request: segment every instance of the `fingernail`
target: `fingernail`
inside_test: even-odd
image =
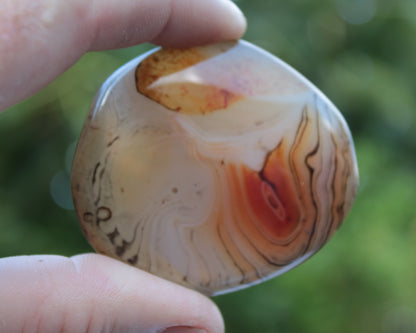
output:
[[[176,327],[172,327],[168,328],[161,333],[207,333],[205,330],[198,328],[186,326],[174,326]]]

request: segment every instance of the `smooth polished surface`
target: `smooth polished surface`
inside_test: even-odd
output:
[[[103,85],[91,110],[81,136],[73,165],[72,188],[75,206],[82,229],[92,245],[97,251],[119,259],[162,277],[210,295],[232,291],[283,273],[308,258],[325,244],[340,225],[351,207],[358,187],[358,172],[352,139],[346,124],[339,112],[327,98],[297,72],[277,58],[246,42],[240,41],[184,50],[156,50],[135,59],[118,70]]]

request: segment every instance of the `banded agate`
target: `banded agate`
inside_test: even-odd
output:
[[[157,49],[135,59],[116,71],[103,85],[96,98],[82,132],[73,165],[72,188],[75,207],[83,232],[96,250],[159,276],[210,295],[232,291],[278,275],[292,268],[308,258],[326,243],[343,221],[353,202],[358,187],[358,173],[353,144],[349,130],[340,113],[322,93],[292,68],[274,56],[244,41],[239,41],[183,50]]]

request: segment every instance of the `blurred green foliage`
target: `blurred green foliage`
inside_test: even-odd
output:
[[[337,333],[364,332],[402,333],[416,332],[416,212],[414,204],[416,197],[416,0],[297,0],[287,1],[265,0],[240,0],[236,3],[242,8],[248,18],[248,30],[245,38],[277,55],[308,77],[338,106],[350,124],[355,141],[360,171],[361,185],[355,205],[340,231],[319,253],[296,269],[275,279],[245,290],[213,298],[223,312],[228,332],[282,332]],[[108,75],[125,62],[148,49],[151,45],[142,45],[128,49],[87,54],[72,68],[41,92],[0,115],[0,256],[46,253],[69,255],[92,250],[82,236],[71,207],[69,181],[71,162],[77,138],[94,94]]]

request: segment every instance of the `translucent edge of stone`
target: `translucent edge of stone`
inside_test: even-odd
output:
[[[303,256],[295,260],[291,263],[277,271],[265,277],[252,282],[227,289],[219,290],[212,293],[211,296],[217,296],[237,291],[251,287],[267,281],[272,279],[289,271],[301,264],[317,252],[310,252],[308,253],[307,253]]]
[[[145,58],[161,49],[160,47],[157,47],[131,60],[119,68],[109,76],[106,80],[102,85],[96,95],[91,107],[94,110],[92,114],[92,118],[94,118],[96,114],[97,110],[99,110],[101,106],[105,104],[108,97],[112,89],[124,75],[139,65]]]

